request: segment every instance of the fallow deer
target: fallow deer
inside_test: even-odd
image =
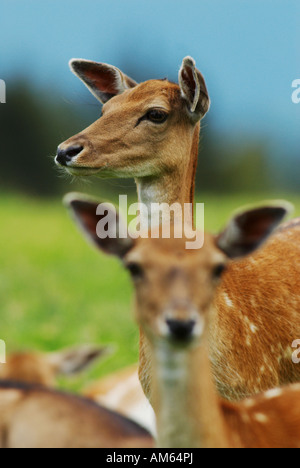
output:
[[[256,317],[254,323],[242,310],[234,311],[234,305],[230,304],[231,315],[222,319],[216,307],[220,286],[232,272],[235,264],[232,260],[251,254],[249,258],[243,260],[245,269],[275,251],[278,242],[285,238],[286,227],[282,227],[258,254],[252,254],[268,237],[286,215],[288,208],[283,204],[261,207],[236,214],[223,232],[216,237],[206,233],[204,248],[194,251],[185,249],[185,239],[134,239],[112,236],[109,232],[119,232],[121,220],[116,212],[110,219],[117,225],[108,227],[108,237],[102,240],[95,235],[98,219],[95,215],[97,203],[73,196],[67,200],[81,227],[92,241],[104,252],[118,256],[132,275],[136,291],[136,318],[141,332],[141,376],[148,372],[148,392],[158,420],[158,446],[171,448],[204,447],[245,448],[259,447],[300,447],[300,384],[295,384],[282,389],[274,389],[260,395],[233,404],[217,396],[209,357],[214,347],[223,350],[234,353],[234,361],[237,367],[231,366],[229,371],[234,382],[235,372],[239,373],[240,360],[245,367],[243,376],[251,381],[266,376],[261,368],[261,359],[266,359],[270,351],[275,367],[279,364],[271,348],[277,345],[276,341],[268,341],[269,317],[262,314]],[[276,256],[271,262],[272,268],[280,270],[281,281],[277,283],[277,288],[286,288],[284,268]],[[295,328],[291,330],[290,341],[297,327],[289,310],[287,312]],[[263,272],[255,281],[268,281]],[[238,336],[232,352],[231,338]],[[285,327],[286,315],[281,321],[281,328]],[[289,242],[293,242],[293,236],[289,235]],[[250,294],[255,294],[254,284]],[[278,330],[273,330],[275,340]]]
[[[0,448],[146,448],[154,446],[152,438],[146,430],[123,416],[98,405],[89,400],[71,394],[55,391],[39,386],[22,383],[14,383],[6,381],[0,381]]]
[[[94,404],[88,399],[65,393],[46,389],[54,386],[58,375],[73,375],[85,369],[97,359],[109,352],[109,348],[89,345],[84,345],[49,353],[25,352],[19,352],[8,355],[6,364],[0,365],[0,448],[86,448],[93,447],[108,448],[151,447],[153,443],[151,437],[147,431],[130,419],[104,405]]]
[[[103,104],[104,115],[100,120],[81,133],[69,139],[59,147],[56,161],[72,174],[79,175],[95,174],[107,177],[134,177],[137,182],[143,217],[148,219],[151,204],[164,202],[170,205],[176,202],[180,205],[193,202],[195,173],[198,151],[199,121],[207,111],[210,103],[204,80],[191,58],[185,58],[179,73],[179,85],[163,81],[152,80],[138,85],[115,67],[82,60],[71,61],[71,68]],[[300,368],[291,363],[292,343],[300,334],[298,323],[300,266],[297,253],[300,233],[300,222],[294,221],[285,225],[270,244],[258,254],[230,266],[215,300],[218,318],[214,332],[219,346],[213,345],[211,358],[219,391],[225,398],[236,399],[265,390],[271,387],[300,380]],[[248,352],[243,354],[240,365],[236,366],[235,358],[241,330],[244,337]],[[260,376],[253,372],[250,381],[247,370],[257,364],[252,350],[257,345],[260,350]],[[150,120],[155,116],[146,112],[154,110],[158,101],[159,117],[157,122]],[[223,335],[224,328],[232,327],[232,336]],[[143,213],[144,205],[148,209]]]
[[[258,242],[265,238],[277,223],[274,213],[281,219],[288,210],[272,210],[264,208],[237,215],[220,237],[219,244],[226,249],[226,240],[235,238],[235,249],[227,254],[233,258],[239,256],[247,242],[249,256],[228,264],[221,283],[215,293],[213,319],[210,324],[210,357],[217,388],[222,396],[230,400],[240,399],[281,385],[300,381],[300,367],[292,362],[292,344],[300,335],[299,311],[300,303],[300,262],[298,257],[300,233],[300,219],[295,219],[282,225],[258,252],[251,253]],[[65,200],[77,222],[95,245],[102,248],[104,240],[97,237],[97,224],[101,218],[96,213],[98,202],[77,194],[70,194]],[[140,379],[145,393],[151,401],[151,357],[141,333],[140,350]],[[191,282],[201,294],[203,286],[202,276],[193,275]],[[119,251],[120,256],[132,245],[131,241],[123,238],[123,250]],[[157,296],[164,297],[164,284],[159,282]],[[132,274],[138,274],[140,267],[133,265]],[[116,253],[113,239],[110,244],[111,253]],[[107,204],[107,211],[112,210],[111,206]],[[149,248],[149,262],[151,262],[151,252]],[[116,213],[110,213],[113,220]]]

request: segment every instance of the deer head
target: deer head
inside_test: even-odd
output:
[[[170,342],[181,345],[199,341],[205,330],[216,290],[229,262],[252,253],[267,239],[289,211],[288,204],[268,205],[240,212],[233,217],[226,228],[217,236],[206,233],[204,246],[199,250],[185,250],[186,239],[139,238],[134,239],[117,235],[125,230],[119,215],[111,205],[106,205],[106,211],[110,212],[109,218],[112,222],[103,238],[98,237],[96,228],[101,218],[96,215],[98,203],[86,197],[70,194],[65,200],[79,226],[91,241],[104,252],[118,256],[130,273],[136,288],[138,322],[148,337],[150,341],[169,338]]]
[[[183,61],[179,74],[179,85],[166,80],[152,80],[138,84],[114,66],[80,59],[75,59],[70,62],[71,69],[84,83],[91,92],[103,105],[101,118],[83,131],[64,142],[58,148],[56,163],[72,175],[83,176],[95,174],[100,177],[118,177],[151,178],[189,164],[191,151],[198,152],[198,140],[199,128],[198,123],[208,111],[210,103],[206,86],[203,76],[196,68],[194,60],[187,56]]]

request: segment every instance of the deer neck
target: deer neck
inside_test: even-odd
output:
[[[182,158],[181,164],[171,170],[167,170],[158,176],[148,177],[136,179],[139,203],[141,204],[141,215],[143,226],[149,229],[157,219],[156,212],[159,209],[162,214],[167,214],[168,207],[174,206],[174,220],[180,213],[184,213],[184,208],[186,204],[186,217],[185,221],[193,223],[193,214],[195,187],[195,180],[197,167],[200,124],[199,122],[195,128],[190,148],[187,149],[188,157]],[[156,206],[166,204],[160,207]]]
[[[222,416],[220,402],[215,390],[212,378],[209,360],[205,345],[193,350],[173,349],[167,343],[154,349],[154,357],[155,365],[153,402],[157,420],[158,444],[159,448],[212,448],[228,446],[225,423]]]

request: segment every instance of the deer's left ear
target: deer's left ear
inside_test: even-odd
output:
[[[84,370],[101,358],[110,353],[111,349],[107,346],[80,345],[76,347],[60,351],[46,354],[46,361],[52,365],[57,374],[69,375],[78,373]]]
[[[233,259],[245,256],[252,253],[262,245],[269,237],[287,215],[293,210],[293,206],[287,202],[281,202],[280,204],[272,206],[266,206],[242,212],[233,217],[223,232],[217,237],[216,241],[217,247],[223,251],[228,257]]]
[[[210,101],[205,81],[203,76],[197,68],[194,59],[191,57],[184,57],[179,73],[179,84],[183,98],[184,98],[187,104],[188,111],[193,121],[197,121],[203,118],[208,111],[210,106]]]

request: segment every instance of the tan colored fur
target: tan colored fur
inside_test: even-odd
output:
[[[19,385],[0,382],[0,447],[5,448],[126,448],[151,447],[153,443],[151,438],[146,431],[134,423],[118,414],[110,411],[87,400],[68,394],[56,392],[28,385]]]
[[[45,354],[37,353],[24,352],[22,353],[15,353],[8,356],[6,364],[0,364],[0,379],[3,380],[19,381],[23,382],[34,383],[51,387],[55,385],[56,371],[56,367],[50,362],[48,360]]]
[[[298,252],[300,243],[300,226],[292,221],[277,231],[262,249],[246,258],[229,264],[221,285],[217,288],[211,322],[209,339],[211,360],[217,388],[222,396],[231,400],[237,400],[277,386],[300,381],[300,366],[292,363],[292,342],[300,336],[299,310],[300,306],[300,264]],[[187,252],[185,262],[190,258],[192,262],[190,269],[186,268],[186,279],[181,278],[181,286],[176,286],[176,292],[184,297],[189,293],[200,307],[210,300],[211,286],[207,287],[207,270],[208,264],[207,256],[211,255],[212,242],[208,233],[205,238],[205,248],[195,254]],[[154,270],[157,262],[162,272],[168,271],[173,263],[167,253],[175,247],[167,240],[163,248],[159,250],[159,254],[154,257],[152,251],[146,244],[140,243],[138,249],[139,254],[147,268]],[[140,341],[140,374],[142,385],[146,394],[150,398],[152,359],[142,331]],[[168,294],[167,284],[153,273],[152,282],[147,285],[156,289],[150,295],[142,289],[138,294],[144,294],[144,306],[153,312],[159,301],[165,302]],[[183,267],[181,257],[172,254],[178,269]],[[198,257],[201,262],[197,267]],[[188,282],[188,289],[183,288]]]
[[[300,447],[300,407],[298,403],[300,392],[299,384],[257,396],[239,403],[230,403],[220,399],[217,395],[208,353],[224,351],[224,369],[232,375],[238,370],[245,378],[244,388],[254,385],[255,376],[260,377],[260,359],[267,358],[264,353],[274,344],[273,337],[280,334],[281,329],[274,326],[284,313],[284,319],[293,321],[288,328],[287,340],[291,340],[299,328],[297,322],[297,309],[283,307],[290,298],[284,290],[285,269],[281,267],[277,287],[272,290],[272,295],[279,298],[273,303],[278,305],[278,310],[274,309],[275,319],[271,323],[265,310],[256,309],[255,317],[251,317],[258,328],[256,337],[245,317],[249,310],[243,316],[243,308],[230,311],[235,320],[225,328],[219,325],[223,318],[215,307],[223,285],[212,281],[213,267],[221,261],[226,262],[225,257],[215,246],[213,237],[207,234],[204,248],[196,252],[186,251],[182,240],[139,240],[125,258],[125,264],[138,260],[144,271],[144,278],[136,281],[136,294],[137,300],[136,317],[141,330],[141,379],[154,407],[158,421],[158,444],[162,447]],[[278,242],[281,255],[287,254],[285,242],[294,242],[300,234],[294,220],[293,223],[296,230],[293,234],[287,226],[279,231],[260,252],[242,262],[244,271],[260,262],[261,275],[255,280],[267,282],[270,276],[274,281],[274,249]],[[202,338],[189,347],[169,344],[163,325],[170,314],[176,320],[187,320],[197,310],[197,320],[206,323]],[[252,284],[251,295],[255,294],[258,309],[270,297],[257,294]],[[278,364],[276,355],[270,360],[274,376],[285,363]],[[253,347],[249,354],[245,342],[250,330]],[[240,263],[231,263],[229,272],[224,275],[224,285],[234,269]],[[273,386],[273,380],[267,375],[264,386]],[[296,262],[289,255],[288,260],[292,272]],[[214,367],[215,374],[221,371],[219,367]],[[281,326],[285,332],[285,325],[281,320]],[[291,287],[297,288],[296,281]],[[176,426],[178,420],[183,422]]]

